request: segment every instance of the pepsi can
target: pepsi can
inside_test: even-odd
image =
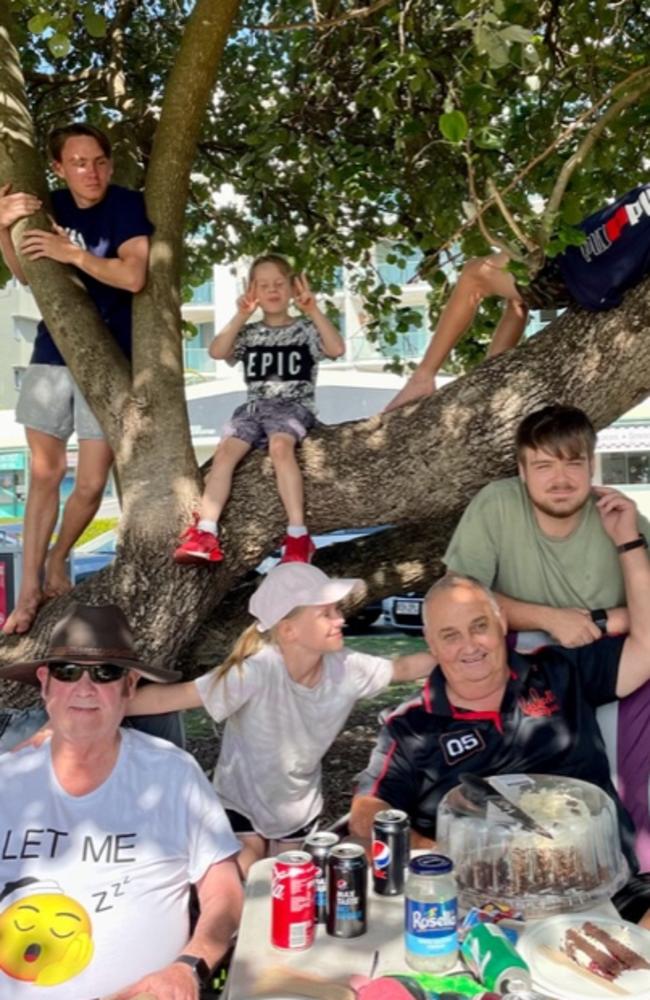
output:
[[[311,855],[313,862],[317,869],[316,881],[315,914],[316,923],[325,923],[327,918],[327,859],[331,850],[339,841],[339,836],[332,832],[323,831],[311,834],[305,841],[303,846],[305,851]]]
[[[338,938],[352,938],[364,934],[367,929],[367,864],[364,849],[361,845],[345,843],[334,846],[330,851],[327,863],[328,867],[328,898],[327,933]]]
[[[388,809],[378,812],[375,816],[373,826],[372,860],[373,885],[375,893],[382,895],[397,895],[404,892],[405,872],[409,862],[410,846],[410,827],[407,812],[395,809]]]

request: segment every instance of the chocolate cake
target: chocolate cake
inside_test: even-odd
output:
[[[583,908],[607,899],[626,881],[628,870],[622,854],[614,804],[601,789],[580,780],[540,775],[520,775],[506,789],[513,802],[537,824],[536,829],[499,809],[499,800],[488,799],[485,803],[467,802],[462,786],[453,789],[442,799],[438,813],[437,839],[440,849],[454,860],[461,904],[468,907],[481,904],[487,900],[502,900],[530,917]]]
[[[609,981],[613,981],[624,972],[645,969],[650,970],[650,963],[621,940],[593,922],[586,922],[578,929],[570,929],[566,931],[562,948],[568,957],[582,968]]]

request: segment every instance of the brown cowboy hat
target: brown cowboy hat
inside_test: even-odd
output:
[[[176,671],[168,670],[161,666],[142,663],[134,647],[132,631],[122,610],[116,605],[93,606],[84,604],[73,604],[69,610],[55,625],[51,634],[48,647],[38,659],[14,663],[0,668],[0,679],[14,680],[37,685],[36,668],[47,663],[73,663],[86,664],[109,663],[132,669],[150,680],[160,682],[170,682],[180,679],[182,675]]]

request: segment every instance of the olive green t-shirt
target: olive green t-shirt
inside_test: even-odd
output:
[[[578,525],[568,537],[561,539],[550,538],[540,530],[524,485],[517,476],[488,484],[471,501],[459,522],[445,554],[444,561],[448,570],[471,575],[497,592],[521,601],[556,607],[609,608],[627,605],[617,548],[604,531],[593,497],[587,501]],[[650,523],[638,514],[639,531],[650,537]]]

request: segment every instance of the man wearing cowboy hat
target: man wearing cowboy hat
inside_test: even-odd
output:
[[[182,750],[120,725],[140,676],[161,684],[177,679],[178,673],[139,660],[127,621],[118,607],[75,605],[53,629],[49,646],[42,659],[0,667],[0,678],[39,685],[50,719],[51,737],[39,746],[0,756],[0,783],[3,792],[0,819],[0,995],[17,1000],[80,1000],[111,995],[111,1000],[127,1000],[144,992],[162,1000],[196,1000],[209,971],[227,950],[241,913],[242,891],[234,858],[239,848],[215,793],[195,761]],[[191,885],[196,886],[201,914],[190,937],[189,898]]]

